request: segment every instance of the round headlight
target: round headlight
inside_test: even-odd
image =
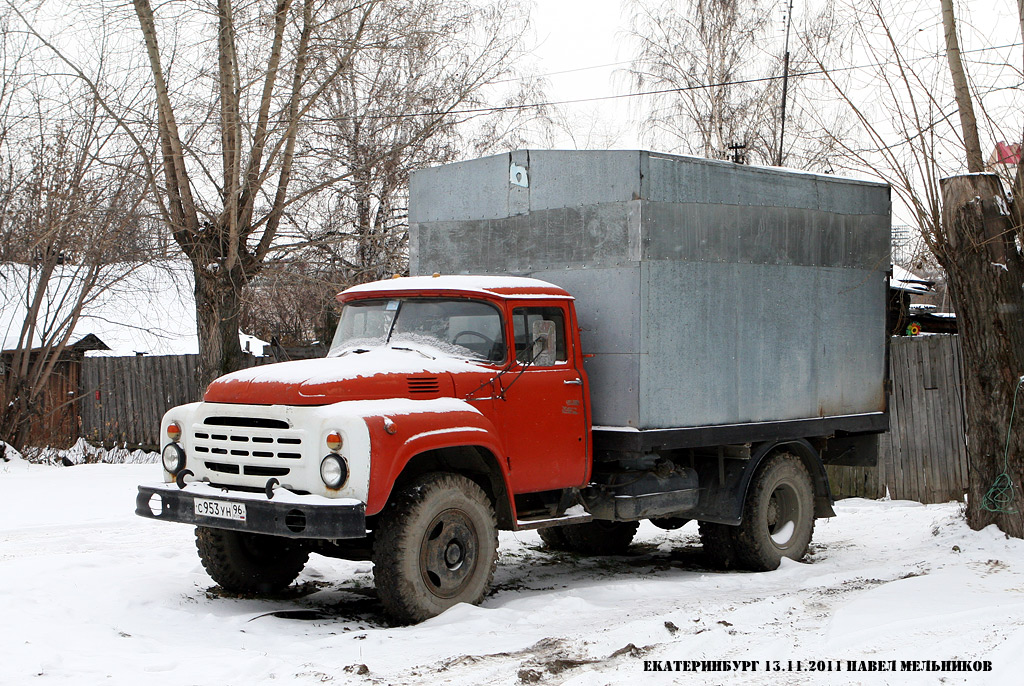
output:
[[[164,469],[171,474],[175,474],[183,468],[185,464],[185,453],[176,443],[169,443],[164,448],[161,456]]]
[[[176,421],[171,421],[166,428],[166,434],[172,441],[176,442],[181,438],[182,430],[180,423]]]
[[[348,473],[347,467],[343,458],[333,454],[325,457],[321,462],[320,471],[322,479],[326,486],[331,489],[337,489],[341,487],[347,479]]]
[[[328,449],[334,452],[338,452],[343,446],[343,438],[339,431],[332,431],[326,436],[325,441]]]

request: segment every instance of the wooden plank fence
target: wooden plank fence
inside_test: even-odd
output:
[[[967,486],[967,464],[961,354],[958,337],[954,335],[891,338],[890,355],[891,392],[890,399],[890,432],[880,436],[878,467],[828,467],[830,483],[837,498],[852,497],[880,498],[888,494],[891,498],[936,503],[962,499]]]
[[[198,355],[173,356],[87,357],[82,362],[79,414],[81,419],[82,434],[87,440],[104,445],[119,444],[156,448],[159,443],[160,420],[165,412],[172,407],[201,399],[197,381]],[[246,356],[246,367],[272,362],[274,358],[261,358]]]

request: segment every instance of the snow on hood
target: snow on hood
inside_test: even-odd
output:
[[[431,358],[416,350],[380,347],[366,352],[350,352],[337,357],[304,360],[259,366],[229,374],[214,381],[207,390],[204,400],[210,402],[269,404],[324,404],[347,400],[402,397],[407,393],[407,379],[412,376],[429,375],[444,379],[439,392],[451,392],[452,384],[448,375],[473,371],[494,375],[495,370],[467,360],[441,355]],[[364,382],[373,378],[373,384]]]

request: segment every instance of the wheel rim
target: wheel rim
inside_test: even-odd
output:
[[[427,589],[436,597],[448,599],[455,597],[466,587],[474,573],[479,553],[479,536],[471,518],[460,509],[448,509],[438,514],[426,529],[420,545],[419,560],[420,572]]]
[[[766,521],[769,537],[778,549],[787,549],[794,540],[797,529],[797,524],[801,519],[801,506],[799,497],[795,488],[790,483],[780,483],[773,491],[767,504]]]

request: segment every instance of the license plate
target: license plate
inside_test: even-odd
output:
[[[240,521],[246,521],[246,509],[243,503],[196,498],[194,501],[195,515]]]

